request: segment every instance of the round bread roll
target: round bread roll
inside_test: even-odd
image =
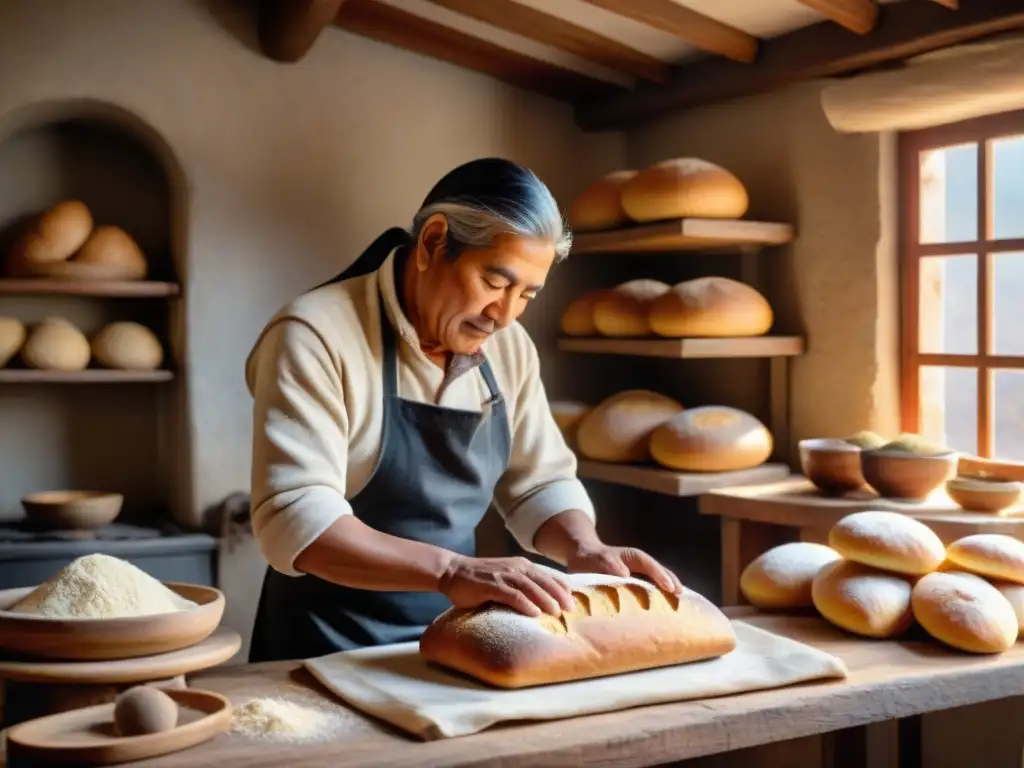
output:
[[[683,406],[674,399],[649,390],[637,389],[621,392],[604,400],[585,416],[578,425],[576,440],[580,453],[588,459],[619,463],[643,462],[650,459],[649,443],[651,432],[666,420],[683,411]]]
[[[829,545],[847,559],[878,568],[914,576],[923,575],[937,570],[946,558],[946,550],[940,538],[924,523],[900,513],[887,511],[864,511],[850,514],[839,520],[829,531]]]
[[[679,218],[739,218],[747,211],[749,203],[747,190],[735,175],[715,164],[697,158],[679,158],[662,161],[641,171],[625,184],[621,193],[622,207],[630,218],[638,222],[649,222]]]
[[[740,578],[740,590],[748,602],[758,608],[769,609],[813,607],[812,583],[815,576],[822,567],[840,558],[839,554],[827,546],[810,542],[791,542],[774,547],[753,560],[743,571]]]
[[[997,581],[992,583],[992,586],[997,589],[1010,604],[1016,616],[1018,625],[1018,634],[1024,632],[1024,585],[1010,582]],[[976,578],[980,578],[972,574],[968,574]]]
[[[135,240],[121,228],[113,226],[101,226],[96,229],[74,256],[73,261],[80,263],[116,267],[125,279],[143,279],[147,272],[147,263],[144,255]]]
[[[649,308],[649,322],[651,330],[658,335],[672,338],[695,337],[738,337],[763,335],[769,331],[774,321],[774,313],[766,299],[755,289],[748,285],[728,278],[713,276],[685,281],[676,285],[652,302]]]
[[[31,228],[19,241],[15,247],[16,255],[12,253],[12,259],[19,259],[36,264],[53,263],[67,260],[84,244],[92,231],[93,221],[89,208],[79,200],[69,200],[58,203],[39,217]]]
[[[94,337],[92,343],[92,352],[98,363],[108,368],[127,370],[153,370],[159,367],[163,360],[163,349],[156,335],[145,326],[135,322],[126,321],[111,323],[103,327]]]
[[[1017,639],[1019,628],[1017,616],[1009,601],[993,586],[979,579],[966,577],[954,572],[935,572],[923,576],[912,589],[912,610],[915,619],[932,637],[954,648],[972,653],[1000,653],[1012,647]]]
[[[569,445],[574,446],[579,423],[592,410],[592,406],[578,401],[550,401],[550,408],[556,424]]]
[[[589,185],[571,203],[568,210],[568,220],[573,229],[581,232],[605,230],[624,226],[632,222],[622,207],[621,200],[621,188],[637,174],[635,170],[620,170],[611,173]]]
[[[759,466],[769,458],[773,449],[773,438],[767,428],[755,417],[741,410],[725,406],[702,406],[685,410],[662,424],[652,434],[650,444],[651,455],[656,462],[668,468],[681,471],[708,472],[734,471]]]
[[[989,578],[1017,583],[1024,583],[1024,542],[1005,534],[974,534],[959,539],[948,545],[946,557],[953,563],[968,571]]]
[[[907,630],[914,621],[911,606],[912,581],[908,576],[882,571],[844,558],[824,565],[812,580],[812,599],[814,606],[825,619],[839,627],[853,633],[876,638],[894,637]]]
[[[571,302],[565,309],[561,318],[561,329],[564,334],[571,336],[594,336],[598,334],[594,321],[594,307],[598,300],[612,292],[610,289],[598,289],[587,293]]]
[[[88,366],[91,356],[89,342],[85,335],[66,319],[60,318],[48,318],[35,327],[29,334],[21,351],[21,357],[27,366],[35,369],[65,371],[69,372],[83,370]]]
[[[648,314],[652,302],[670,289],[669,285],[660,281],[648,279],[637,279],[621,284],[595,301],[593,309],[593,321],[598,333],[610,337],[625,337],[649,335],[651,331]]]
[[[0,317],[0,367],[2,367],[18,353],[24,343],[26,336],[26,329],[23,323],[15,317]]]

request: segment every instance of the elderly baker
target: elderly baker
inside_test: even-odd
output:
[[[572,241],[549,189],[529,170],[503,159],[482,159],[460,166],[441,179],[426,197],[410,228],[385,231],[345,272],[288,304],[266,325],[247,361],[246,378],[253,397],[252,524],[268,563],[253,632],[250,661],[308,658],[341,650],[417,639],[427,625],[449,606],[471,607],[493,601],[528,615],[556,614],[573,605],[564,577],[523,557],[475,557],[475,529],[492,503],[521,547],[577,572],[643,576],[673,593],[681,589],[678,578],[642,551],[605,544],[595,532],[593,504],[576,476],[576,461],[550,414],[533,343],[517,319],[541,290],[553,265],[567,255]]]

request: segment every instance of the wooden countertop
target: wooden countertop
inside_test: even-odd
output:
[[[196,748],[137,764],[151,768],[191,768],[197,764],[229,768],[253,768],[284,765],[313,768],[392,768],[434,766],[545,768],[553,765],[638,767],[701,756],[1024,694],[1024,642],[1002,655],[981,657],[953,652],[928,639],[899,642],[873,641],[843,634],[815,616],[760,616],[748,608],[729,608],[728,614],[842,657],[850,672],[847,680],[821,682],[721,698],[648,707],[566,720],[495,728],[476,735],[424,743],[339,705],[295,663],[242,666],[210,670],[192,677],[191,686],[221,692],[238,704],[256,696],[283,696],[313,689],[344,713],[345,729],[331,742],[312,745],[269,744],[226,734]]]

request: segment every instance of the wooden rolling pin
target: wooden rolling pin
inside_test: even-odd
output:
[[[1001,461],[963,454],[959,457],[958,466],[958,474],[961,476],[981,478],[997,478],[1017,482],[1024,482],[1024,462]]]

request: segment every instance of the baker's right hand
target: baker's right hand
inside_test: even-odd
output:
[[[484,558],[468,557],[456,555],[440,581],[440,591],[449,598],[457,608],[473,608],[491,601],[506,605],[523,614],[535,617],[545,613],[557,616],[564,610],[572,610],[574,602],[568,583],[561,574],[543,569],[524,557]]]

